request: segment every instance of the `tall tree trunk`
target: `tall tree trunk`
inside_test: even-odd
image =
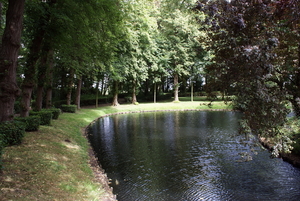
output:
[[[98,108],[99,96],[99,88],[96,88],[96,94],[95,107]]]
[[[81,95],[82,81],[82,77],[81,75],[78,79],[76,93],[75,101],[75,105],[77,105],[77,109],[80,109],[80,103]]]
[[[16,77],[17,62],[18,58],[22,28],[25,0],[8,0],[8,9],[6,13],[6,25],[4,30],[0,52],[0,122],[13,120],[14,112],[14,105],[16,97],[19,95],[20,91],[19,87],[17,86]]]
[[[144,84],[144,96],[147,97],[149,93],[149,79],[146,79],[145,83]]]
[[[34,109],[36,111],[40,111],[42,108],[43,97],[43,93],[44,89],[43,86],[38,86],[36,92],[36,97]]]
[[[134,80],[133,83],[132,99],[132,104],[135,104],[137,102],[136,91],[136,80]]]
[[[0,24],[2,24],[2,13],[3,5],[0,1],[0,17],[1,15],[0,20]],[[0,30],[2,31],[2,26],[0,26]]]
[[[99,93],[99,91],[100,91],[100,95],[102,92],[99,90],[100,81],[100,79],[98,76],[97,80],[96,89],[96,94],[95,107],[98,108]]]
[[[178,79],[179,81],[178,75],[176,72],[174,75],[174,101],[177,102],[179,101],[178,93],[179,91],[179,84]]]
[[[53,78],[54,60],[54,53],[53,49],[49,51],[48,60],[48,69],[46,77],[46,99],[45,104],[46,102],[46,108],[48,109],[52,107],[52,100]]]
[[[114,81],[113,84],[113,99],[112,106],[118,106],[119,105],[118,100],[118,94],[119,82],[118,81]]]
[[[106,86],[105,85],[105,77],[103,77],[103,79],[101,81],[101,86],[100,95],[104,95],[105,93],[104,94]],[[100,80],[99,81],[100,83]]]
[[[192,79],[191,80],[191,100],[193,103],[194,91],[194,83]]]
[[[103,89],[102,96],[104,96],[108,93],[109,87],[109,78],[105,76],[104,79],[104,84]]]
[[[35,109],[36,111],[40,111],[42,108],[43,99],[43,95],[45,83],[46,76],[49,66],[49,56],[50,48],[48,44],[45,44],[42,51],[42,55],[39,63],[38,74],[38,82],[36,100],[35,105]]]
[[[187,96],[187,89],[186,91],[187,87],[187,82],[186,78],[183,78],[181,82],[182,83],[182,87],[181,87],[183,95],[186,96]]]
[[[25,73],[24,71],[25,78],[22,85],[22,92],[21,107],[21,111],[20,115],[23,117],[29,116],[29,112],[32,94],[33,90],[36,85],[36,70],[37,72],[36,65],[38,60],[40,56],[40,53],[45,35],[46,31],[45,27],[46,27],[51,18],[51,15],[49,11],[49,13],[43,16],[37,21],[38,25],[36,30],[33,31],[35,31],[35,35],[33,40],[29,48],[29,54],[26,61],[25,68]],[[51,6],[52,5],[57,1],[53,0],[49,2]]]
[[[154,86],[154,103],[156,103],[156,101],[157,97],[156,99],[157,93],[157,85],[155,81]]]
[[[71,68],[70,73],[68,78],[67,89],[67,97],[66,95],[67,101],[67,105],[71,105],[72,87],[73,89],[72,85],[73,87],[73,83],[75,71],[73,68]]]
[[[41,30],[40,31],[36,33],[35,37],[32,42],[31,46],[29,48],[29,54],[26,61],[24,75],[25,75],[25,79],[23,81],[22,87],[21,110],[20,117],[25,117],[29,115],[32,93],[34,88],[36,84],[36,64],[39,58],[39,54],[41,49],[43,38],[45,31]]]

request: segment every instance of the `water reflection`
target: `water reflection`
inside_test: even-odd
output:
[[[127,201],[136,200],[141,201],[204,200],[300,200],[300,170],[279,159],[270,159],[268,152],[256,148],[258,155],[253,157],[253,161],[245,162],[237,162],[241,158],[238,153],[250,151],[250,146],[239,143],[241,136],[237,135],[238,114],[233,112],[210,112],[188,111],[190,112],[147,113],[125,114],[101,118],[92,125],[89,132],[94,134],[90,136],[91,143],[98,155],[100,163],[112,180],[112,185],[119,201]]]

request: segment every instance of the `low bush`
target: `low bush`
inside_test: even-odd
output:
[[[25,125],[25,131],[29,131],[27,132],[33,131],[37,131],[39,128],[41,121],[41,117],[37,115],[37,116],[20,117],[15,117],[14,120],[17,121],[23,122]]]
[[[96,103],[96,98],[82,98],[80,101],[80,105],[82,106],[86,106],[95,105]],[[112,102],[112,98],[110,97],[99,97],[98,100],[98,104],[104,104]]]
[[[36,111],[30,111],[30,116],[40,116],[40,125],[51,125],[52,115],[52,111],[47,110],[45,109],[46,110]]]
[[[129,96],[125,97],[125,102],[127,103],[131,103],[132,101],[132,97],[127,97]]]
[[[74,113],[76,112],[77,108],[77,106],[75,105],[61,105],[61,109],[63,112]]]
[[[58,119],[58,118],[61,113],[61,109],[57,108],[52,108],[50,109],[46,109],[47,111],[51,111],[52,113],[52,119]]]
[[[300,155],[300,138],[298,138],[297,140],[296,138],[294,145],[293,143],[293,148],[292,152],[298,155]]]
[[[23,138],[25,133],[25,125],[23,122],[13,121],[11,122],[1,122],[0,125],[0,139],[2,146],[9,146],[21,144]]]
[[[4,143],[2,138],[0,134],[0,174],[3,167],[3,166],[2,163],[3,165],[2,160],[2,155],[4,147]]]
[[[19,101],[15,101],[14,108],[14,110],[15,114],[19,114],[21,111],[21,105]]]

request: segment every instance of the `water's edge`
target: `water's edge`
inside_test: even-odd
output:
[[[296,154],[290,153],[280,153],[279,158],[281,158],[285,161],[291,164],[296,167],[300,168],[300,156]],[[260,143],[267,149],[271,151],[272,151],[273,144],[269,141],[269,139],[261,137],[262,138],[259,138]]]
[[[113,190],[112,187],[109,186],[109,179],[106,174],[104,169],[101,166],[97,157],[96,156],[92,146],[91,145],[87,136],[87,129],[90,125],[82,129],[82,131],[81,131],[83,135],[88,141],[88,146],[89,164],[94,175],[94,180],[100,184],[103,188],[104,192],[102,197],[100,198],[106,201],[116,201],[116,195],[113,194]]]
[[[110,186],[109,177],[105,174],[105,170],[101,167],[101,165],[95,155],[93,148],[90,143],[89,139],[87,135],[87,128],[91,126],[94,122],[102,118],[109,116],[121,114],[139,113],[150,112],[172,111],[232,111],[234,110],[222,109],[177,109],[175,110],[160,110],[138,111],[131,111],[114,113],[103,115],[99,117],[90,123],[87,127],[83,128],[82,132],[89,142],[89,155],[91,168],[93,171],[95,176],[95,180],[100,183],[103,187],[105,191],[105,197],[104,195],[105,200],[109,201],[113,201],[117,200],[115,195],[113,194],[113,190]],[[280,154],[280,158],[296,167],[300,167],[300,156],[291,154]],[[271,150],[272,146],[265,140],[264,139],[260,139],[261,144],[269,150]]]
[[[113,189],[114,188],[110,187],[110,182],[108,177],[98,160],[91,144],[87,135],[87,128],[88,128],[95,122],[99,119],[102,118],[109,116],[121,114],[140,113],[147,112],[151,112],[172,111],[232,111],[234,110],[222,109],[177,109],[175,110],[155,110],[135,111],[131,111],[114,113],[106,114],[99,117],[94,120],[87,126],[83,128],[82,129],[82,135],[88,140],[89,146],[88,155],[89,153],[89,163],[94,174],[95,180],[97,182],[102,186],[105,192],[103,197],[101,197],[107,201],[116,201],[117,199],[115,194],[113,194]]]

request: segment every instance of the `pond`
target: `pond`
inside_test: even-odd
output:
[[[235,112],[207,111],[200,111],[176,112],[167,112],[138,113],[115,115],[101,118],[93,123],[88,129],[89,137],[100,163],[112,181],[111,185],[119,201],[186,201],[209,200],[223,200],[246,201],[269,200],[292,201],[300,200],[300,169],[296,168],[280,159],[271,159],[268,152],[260,147],[245,143],[246,137],[238,135],[238,121],[241,115]]]

